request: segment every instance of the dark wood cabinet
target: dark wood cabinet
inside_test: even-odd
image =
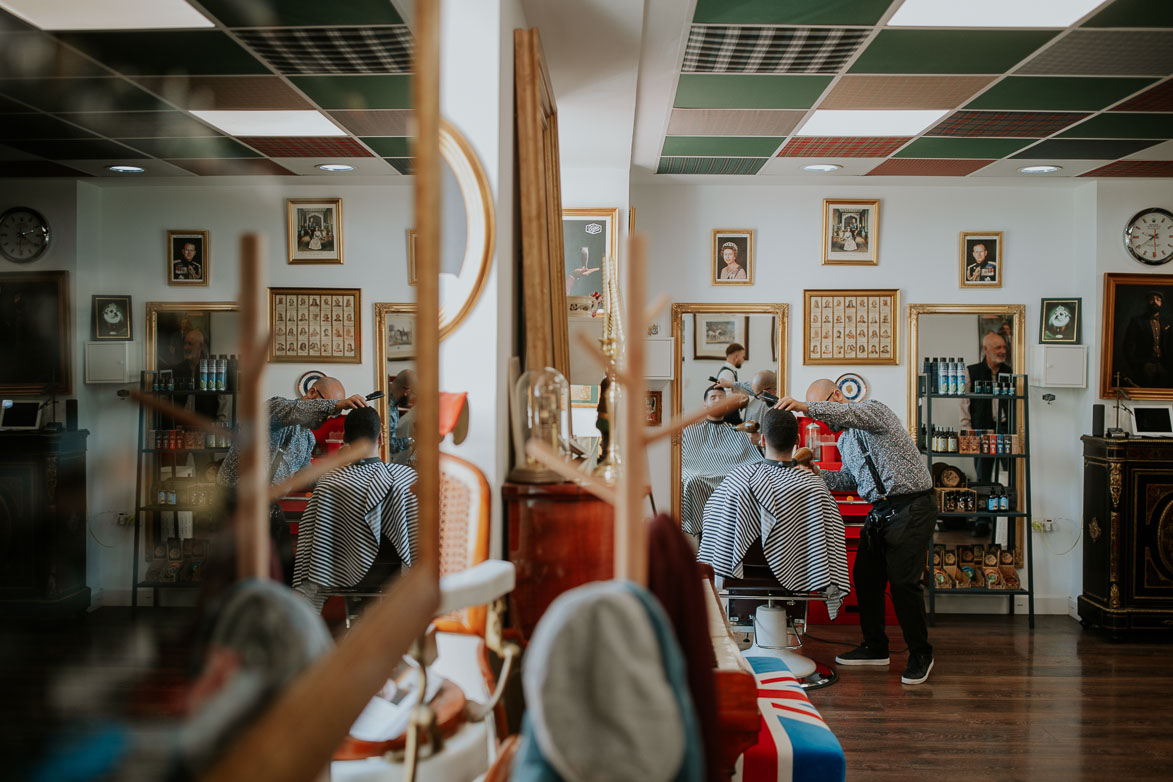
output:
[[[1099,627],[1115,638],[1135,632],[1161,631],[1173,634],[1173,439],[1112,439],[1084,436],[1083,566],[1083,591],[1078,600],[1079,615],[1086,623]]]
[[[48,616],[86,611],[90,604],[90,590],[86,585],[86,478],[85,455],[87,430],[68,432],[0,432],[0,614]]]

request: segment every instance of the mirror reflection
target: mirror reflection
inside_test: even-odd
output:
[[[377,388],[384,393],[378,401],[378,407],[383,426],[382,459],[397,464],[413,464],[415,453],[409,439],[413,434],[417,379],[416,374],[416,356],[415,303],[375,303],[376,333],[378,337],[376,348]]]

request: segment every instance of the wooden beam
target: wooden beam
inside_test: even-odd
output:
[[[644,441],[646,387],[644,382],[645,324],[645,305],[647,246],[645,237],[637,235],[629,238],[627,247],[626,284],[623,299],[626,304],[626,334],[623,369],[625,396],[620,406],[621,461],[625,473],[618,486],[620,493],[615,516],[614,574],[616,579],[627,579],[644,586],[647,582],[647,541],[643,508],[648,479],[646,451]]]
[[[240,371],[240,391],[237,398],[239,427],[243,443],[240,449],[239,476],[237,488],[238,522],[235,530],[237,554],[237,577],[241,580],[249,578],[267,579],[270,571],[269,500],[269,424],[261,387],[264,364],[262,360],[242,363]],[[264,256],[264,240],[260,234],[245,234],[240,241],[240,281],[239,300],[241,316],[240,353],[245,356],[251,348],[263,340],[264,293],[261,260]]]
[[[614,505],[618,500],[618,496],[615,490],[603,480],[577,469],[565,461],[563,457],[548,445],[538,440],[529,440],[526,445],[526,453],[539,461],[554,472],[571,481],[578,483],[593,494],[603,500]]]

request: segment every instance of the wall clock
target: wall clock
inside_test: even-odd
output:
[[[1137,260],[1147,265],[1161,265],[1173,260],[1173,213],[1165,209],[1153,207],[1140,211],[1127,222],[1124,232],[1124,244],[1129,254]]]
[[[29,207],[13,207],[0,214],[0,255],[14,263],[27,263],[35,261],[43,255],[48,248],[51,236],[48,224],[44,217]]]

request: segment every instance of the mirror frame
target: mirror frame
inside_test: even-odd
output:
[[[239,305],[235,302],[155,302],[146,302],[145,309],[146,331],[145,360],[143,366],[146,371],[154,371],[158,368],[156,364],[157,352],[157,323],[159,313],[192,310],[203,310],[211,312],[227,312],[232,311],[239,312]]]
[[[484,168],[472,147],[462,134],[448,121],[441,121],[440,153],[451,168],[459,184],[465,209],[467,222],[467,241],[462,261],[460,280],[466,280],[475,276],[467,295],[458,307],[441,305],[439,321],[439,339],[443,339],[460,325],[479,298],[485,286],[492,263],[495,245],[495,215],[492,193]]]
[[[954,315],[1011,314],[1013,318],[1014,333],[1012,371],[1023,374],[1026,370],[1026,342],[1025,305],[1019,304],[999,305],[909,304],[907,318],[907,411],[906,427],[915,441],[917,436],[917,379],[919,372],[919,318],[923,315]],[[1025,564],[1025,524],[1016,524],[1015,557],[1015,567],[1022,568]],[[1018,486],[1025,486],[1026,459],[1016,459],[1016,482]],[[1024,416],[1017,415],[1017,432],[1021,439],[1024,434]],[[1020,494],[1017,510],[1023,510],[1023,499]],[[1023,389],[1020,393],[1026,393],[1029,389]]]
[[[375,312],[374,326],[376,339],[375,344],[376,388],[384,394],[377,401],[377,409],[380,416],[384,440],[380,444],[381,458],[385,461],[389,458],[386,439],[391,436],[387,424],[387,417],[390,391],[385,368],[386,358],[385,331],[385,317],[391,314],[416,314],[417,308],[415,303],[392,303],[378,302],[374,304]]]
[[[755,304],[673,303],[671,311],[674,348],[674,376],[672,382],[672,416],[676,419],[683,411],[682,387],[683,381],[681,369],[684,355],[682,317],[687,314],[726,313],[751,315],[756,314],[768,314],[776,317],[778,330],[775,336],[779,350],[779,358],[775,370],[779,397],[786,394],[788,381],[787,372],[789,353],[788,332],[789,304]],[[677,432],[671,436],[672,466],[672,513],[678,526],[680,517],[681,468],[682,464],[681,447],[681,434]]]

